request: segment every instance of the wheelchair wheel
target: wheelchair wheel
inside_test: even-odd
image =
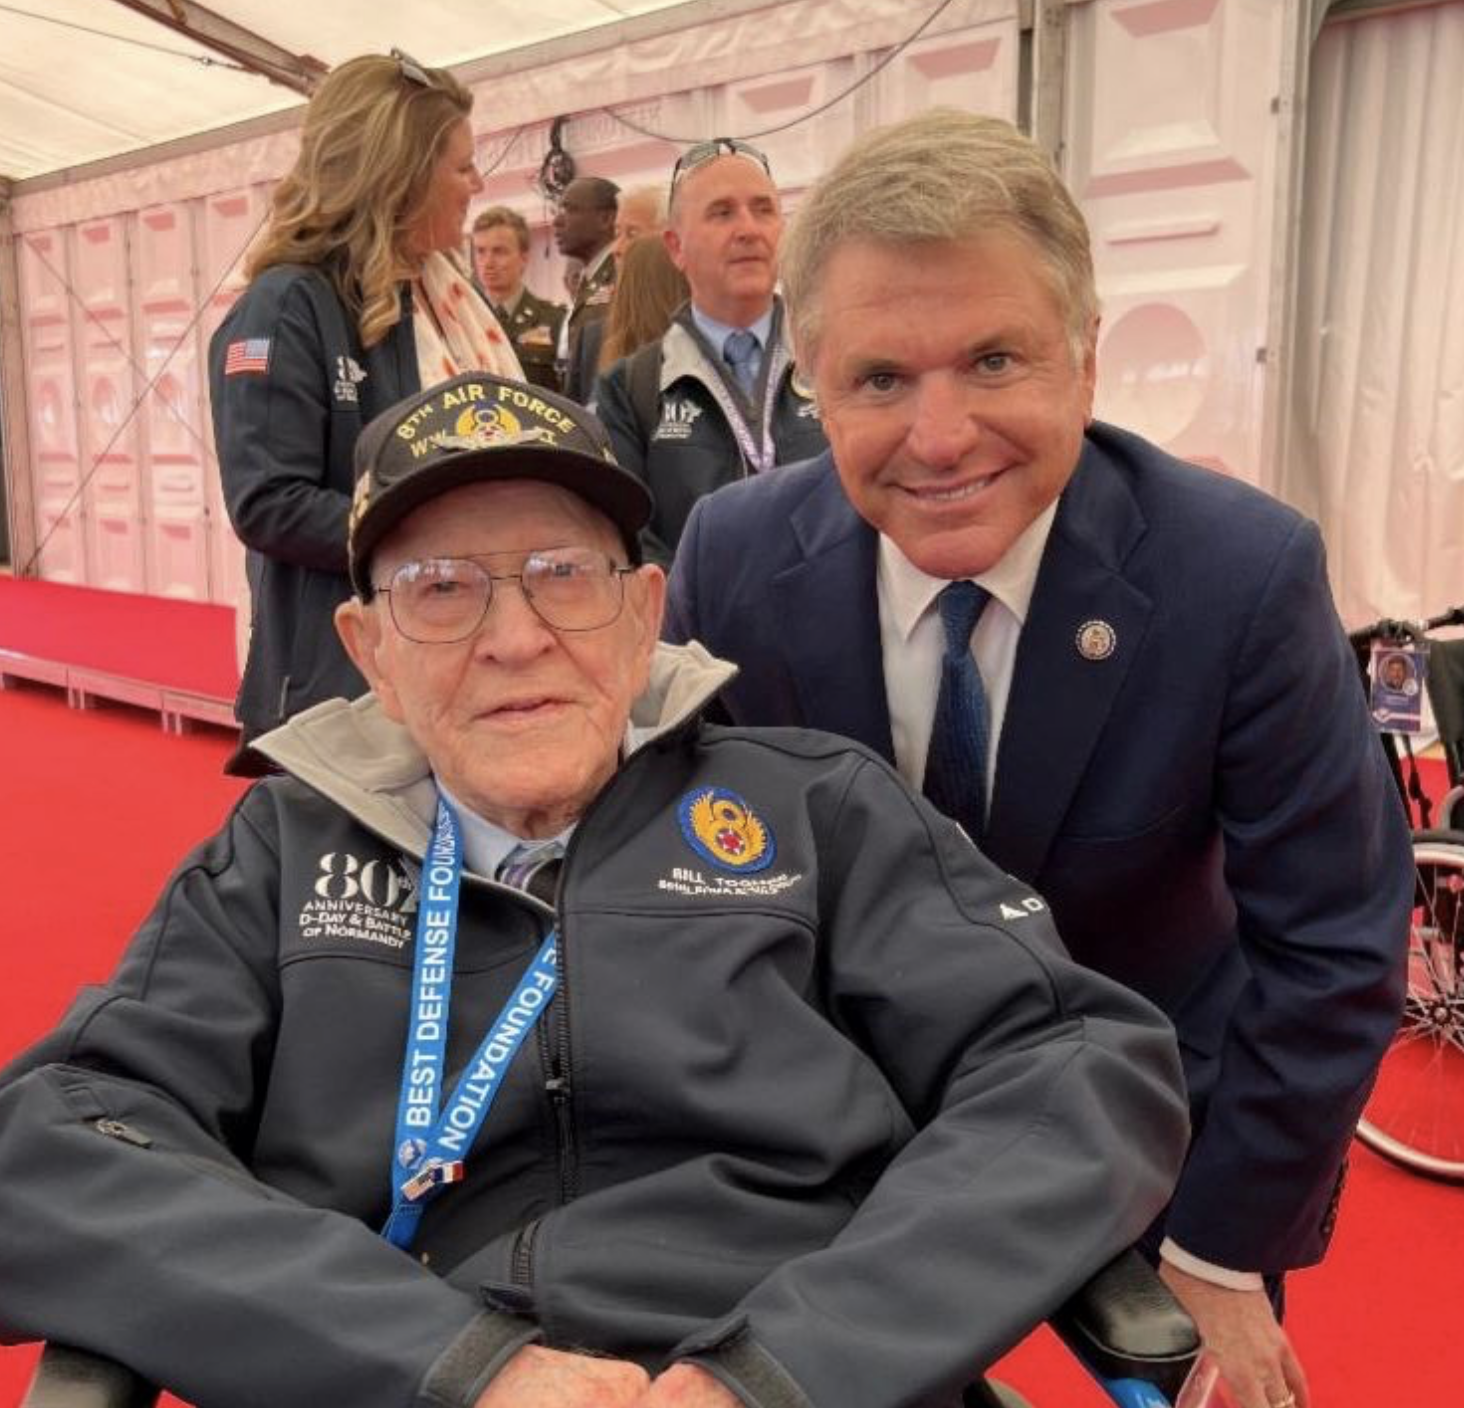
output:
[[[1418,1173],[1445,1180],[1464,1181],[1464,831],[1415,833],[1416,894],[1407,958],[1407,989],[1401,1025],[1382,1062],[1375,1087],[1358,1127],[1359,1138],[1374,1151]]]

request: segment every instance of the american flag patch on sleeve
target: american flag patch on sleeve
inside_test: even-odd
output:
[[[225,376],[253,373],[265,373],[268,369],[271,345],[271,338],[265,337],[238,340],[230,343],[226,349],[223,372]]]

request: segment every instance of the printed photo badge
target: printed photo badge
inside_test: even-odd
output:
[[[1370,706],[1373,718],[1380,728],[1388,732],[1418,734],[1422,728],[1423,683],[1426,677],[1428,641],[1392,640],[1374,640],[1371,649],[1370,672]]]

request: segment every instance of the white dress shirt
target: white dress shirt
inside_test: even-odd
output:
[[[578,822],[573,822],[556,836],[535,841],[515,835],[472,810],[449,791],[434,773],[434,781],[439,791],[452,807],[458,819],[461,836],[464,868],[482,877],[495,878],[502,863],[518,846],[547,844],[551,839],[567,846]],[[627,720],[620,757],[622,762],[658,733],[657,727],[637,727]]]
[[[879,536],[877,587],[884,674],[896,766],[913,790],[921,790],[935,712],[945,640],[936,600],[948,581],[929,576],[914,565],[888,537]],[[973,652],[986,694],[988,711],[987,799],[992,796],[998,745],[1008,703],[1017,647],[1057,505],[1056,501],[1025,530],[993,567],[971,579],[991,594],[972,636]]]
[[[554,837],[533,841],[515,835],[473,811],[449,792],[437,779],[437,785],[444,799],[451,805],[458,819],[461,837],[464,868],[484,878],[495,878],[503,861],[521,845],[542,845],[553,839],[566,845],[575,827],[573,823]]]

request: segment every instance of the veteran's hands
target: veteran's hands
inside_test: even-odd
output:
[[[1228,1402],[1235,1408],[1309,1408],[1309,1396],[1304,1372],[1263,1290],[1233,1290],[1191,1275],[1162,1260],[1158,1273],[1194,1321],[1206,1351],[1217,1365]]]
[[[649,1390],[639,1401],[637,1408],[743,1408],[742,1401],[722,1385],[714,1376],[694,1364],[677,1363],[655,1378]]]
[[[531,1345],[519,1349],[496,1375],[476,1403],[474,1408],[637,1408],[650,1385],[649,1376],[638,1366],[624,1361],[574,1354]]]
[[[624,1361],[563,1352],[532,1345],[516,1351],[477,1400],[474,1408],[743,1408],[740,1400],[703,1369],[689,1364],[676,1364],[652,1381],[641,1367]]]

